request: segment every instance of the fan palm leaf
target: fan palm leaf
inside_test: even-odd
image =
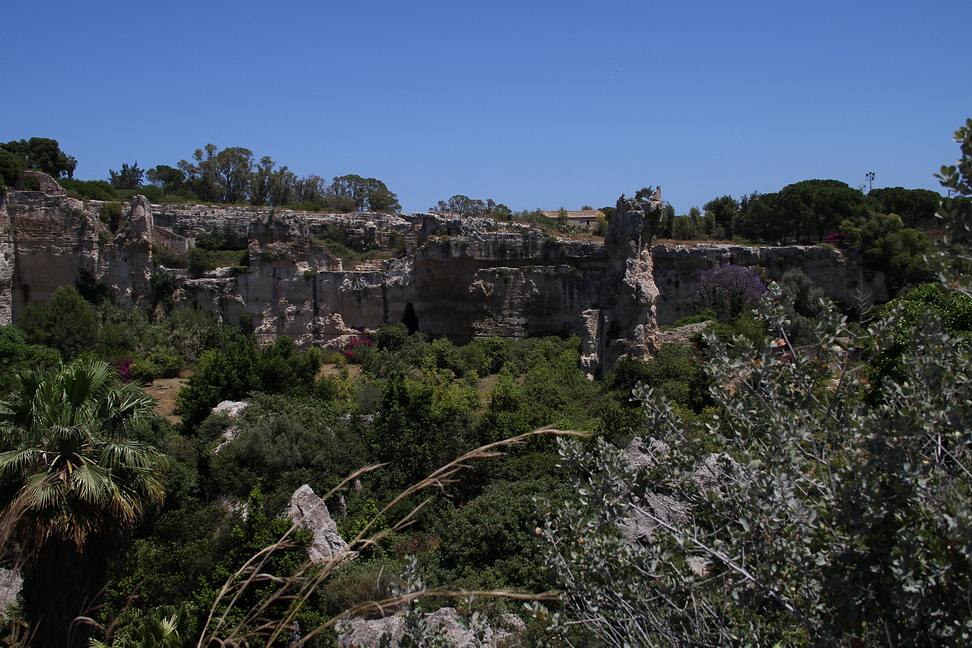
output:
[[[118,383],[114,369],[105,362],[80,360],[58,367],[20,372],[14,392],[0,403],[0,506],[6,514],[16,505],[19,518],[17,529],[24,547],[34,552],[38,562],[25,575],[24,596],[28,619],[41,622],[37,645],[64,645],[71,618],[84,610],[74,609],[75,602],[56,602],[48,589],[48,600],[28,600],[28,574],[34,574],[38,582],[54,569],[64,569],[105,545],[104,539],[116,535],[139,519],[147,507],[162,502],[165,458],[156,448],[124,438],[131,426],[141,418],[152,415],[154,400],[136,387]],[[61,624],[49,620],[64,617],[64,610],[51,609],[55,604],[71,612]],[[61,561],[46,571],[40,560]]]

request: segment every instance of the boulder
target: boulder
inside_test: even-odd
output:
[[[308,549],[309,559],[313,564],[318,564],[347,553],[348,545],[338,532],[336,524],[331,517],[325,504],[314,492],[310,485],[304,484],[292,496],[287,513],[294,523],[313,534],[313,540],[311,545]]]
[[[426,623],[444,633],[446,645],[458,648],[478,648],[482,646],[492,647],[507,645],[510,640],[525,629],[525,624],[518,616],[511,614],[502,614],[495,622],[486,625],[480,638],[461,619],[455,608],[443,607],[436,611],[425,615]],[[377,619],[368,619],[356,618],[342,623],[338,629],[342,633],[338,644],[344,647],[355,646],[378,646],[383,635],[388,634],[392,640],[390,645],[399,645],[404,632],[404,620],[401,614]]]
[[[231,418],[237,418],[242,415],[243,411],[247,408],[248,403],[243,401],[231,401],[227,400],[221,402],[213,408],[213,414],[221,414]]]

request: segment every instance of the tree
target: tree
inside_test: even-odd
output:
[[[389,190],[383,182],[374,178],[365,178],[353,174],[334,178],[329,192],[336,196],[349,199],[353,202],[355,209],[359,211],[392,212],[402,209],[396,195]]]
[[[55,178],[59,178],[63,175],[73,179],[73,173],[77,165],[77,161],[60,150],[58,142],[54,139],[33,137],[29,140],[11,141],[0,145],[0,149],[7,151],[24,160],[27,169],[37,169]]]
[[[159,165],[154,168],[147,170],[145,175],[148,182],[162,189],[164,195],[170,195],[178,192],[186,179],[186,175],[182,170],[165,165]]]
[[[740,208],[736,226],[737,234],[753,239],[778,242],[783,238],[785,231],[784,224],[779,215],[778,193],[762,194],[755,192],[741,197]]]
[[[25,332],[32,343],[41,344],[55,348],[61,353],[63,358],[70,360],[94,348],[98,340],[99,332],[97,317],[91,304],[84,300],[74,285],[65,285],[57,288],[48,304],[31,303],[24,308],[19,317],[18,324]]]
[[[120,171],[109,170],[110,176],[110,183],[114,189],[137,189],[142,186],[145,170],[139,169],[136,161],[130,168],[127,163],[123,163]]]
[[[328,184],[326,180],[316,175],[312,174],[297,181],[295,187],[296,199],[298,203],[312,203],[323,206],[328,194]]]
[[[5,149],[0,149],[0,177],[5,185],[13,185],[22,178],[27,166],[25,159]]]
[[[249,196],[253,172],[253,155],[250,150],[240,147],[231,147],[219,152],[211,162],[214,164],[221,192],[220,201],[228,203],[235,203],[245,201]]]
[[[937,192],[925,189],[907,189],[900,187],[890,187],[874,189],[868,193],[868,197],[878,200],[881,204],[885,213],[892,214],[897,214],[908,228],[916,228],[920,226],[930,227],[934,226],[937,212],[942,196]]]
[[[197,149],[193,156],[196,164],[183,160],[179,162],[179,169],[185,174],[187,183],[201,200],[235,203],[247,200],[250,195],[250,189],[253,178],[253,155],[250,150],[240,147],[232,147],[219,151],[218,147],[210,143],[204,149]]]
[[[846,219],[868,217],[869,207],[877,207],[876,201],[868,199],[864,194],[842,182],[835,180],[807,180],[786,186],[779,193],[780,215],[784,222],[788,233],[797,242],[804,240],[821,242],[827,234],[836,232],[839,225]]]
[[[739,203],[730,196],[726,195],[706,203],[702,208],[707,215],[711,215],[714,219],[717,230],[717,238],[725,238],[727,235],[731,237],[735,235],[734,228],[736,217],[739,211]]]
[[[493,199],[487,199],[485,202],[479,199],[472,199],[464,195],[454,195],[447,201],[441,201],[430,207],[430,211],[455,214],[464,218],[485,217],[508,220],[512,217],[512,212],[506,205],[498,204]]]
[[[104,583],[109,550],[149,507],[162,502],[165,458],[152,447],[125,439],[133,424],[151,414],[154,400],[133,385],[119,385],[115,370],[105,362],[82,360],[48,369],[29,370],[18,375],[15,391],[0,403],[0,505],[7,520],[17,520],[16,533],[26,554],[23,595],[26,616],[34,636],[34,646],[86,646],[86,626],[72,627],[72,620],[94,608]]]

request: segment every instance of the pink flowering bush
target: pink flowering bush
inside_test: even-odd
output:
[[[367,335],[353,338],[349,341],[347,346],[344,351],[344,355],[347,361],[351,363],[358,364],[362,362],[367,351],[373,347],[374,341]]]

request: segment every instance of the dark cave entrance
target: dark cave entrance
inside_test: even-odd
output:
[[[413,303],[409,302],[406,306],[404,316],[403,314],[402,322],[405,326],[409,334],[417,333],[419,329],[419,321],[414,308]]]

